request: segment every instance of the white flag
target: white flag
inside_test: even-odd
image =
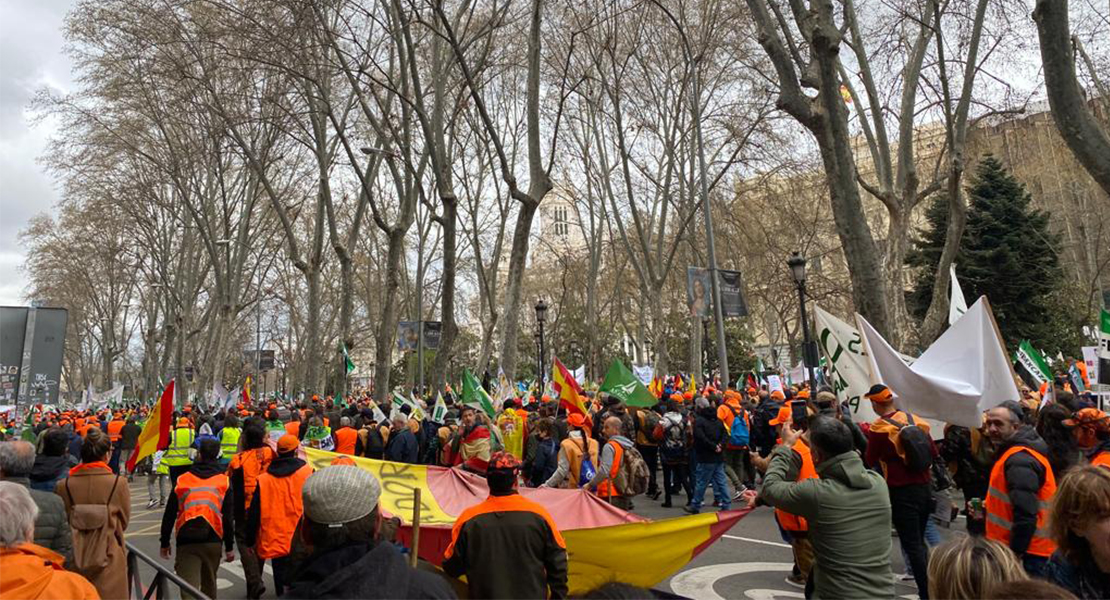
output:
[[[580,386],[585,386],[585,365],[583,364],[577,369],[571,370],[571,373]]]
[[[445,401],[441,392],[437,392],[436,401],[432,413],[431,421],[442,424],[444,421],[448,411]]]
[[[951,327],[954,323],[962,316],[966,313],[968,309],[965,298],[956,275],[956,264],[952,263],[950,269],[950,300],[949,315],[948,320]]]
[[[1007,400],[1016,401],[1020,398],[1009,359],[996,330],[985,296],[978,300],[960,320],[946,331],[910,367],[862,316],[856,315],[871,368],[872,382],[886,384],[895,395],[895,405],[912,413],[958,425],[975,428],[982,424],[981,413]]]
[[[649,386],[654,376],[654,370],[651,364],[640,366],[634,365],[632,369],[635,376],[644,386]]]

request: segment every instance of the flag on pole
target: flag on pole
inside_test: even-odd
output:
[[[1098,342],[1098,356],[1097,369],[1098,375],[1097,380],[1099,384],[1106,385],[1110,385],[1110,311],[1103,309],[1100,314],[1100,326]]]
[[[252,402],[251,381],[251,376],[247,375],[245,382],[242,389],[242,400],[245,405],[250,406]]]
[[[964,295],[956,275],[956,266],[953,262],[950,267],[950,288],[949,325],[953,325],[968,309]]]
[[[765,371],[765,366],[761,356],[757,355],[756,372],[757,375],[761,380]]]
[[[431,420],[436,423],[444,423],[448,410],[441,392],[437,392],[436,401],[432,413]]]
[[[464,369],[461,395],[463,404],[484,412],[492,419],[495,415],[495,410],[491,399],[489,395],[482,387],[479,381],[469,371]]]
[[[1081,373],[1077,365],[1078,363],[1073,362],[1068,371],[1072,384],[1075,393],[1082,393],[1088,391]]]
[[[345,342],[341,342],[340,345],[341,352],[343,356],[345,364],[345,373],[349,375],[352,372],[356,369],[356,367],[349,355]]]
[[[662,380],[658,375],[654,375],[651,380],[651,382],[648,387],[650,393],[657,398],[661,398],[663,390]]]
[[[589,414],[581,397],[582,390],[569,370],[555,357],[552,372],[552,385],[560,400],[560,405],[570,411],[575,411],[588,418]]]
[[[658,401],[620,360],[615,359],[610,366],[600,387],[600,391],[608,393],[624,402],[628,406],[651,407]]]
[[[1037,389],[1044,383],[1052,380],[1052,374],[1045,357],[1026,340],[1022,340],[1014,356],[1015,370],[1030,388]]]
[[[129,472],[134,470],[137,463],[147,456],[153,455],[157,451],[165,448],[169,445],[169,441],[173,415],[175,392],[175,380],[171,379],[150,414],[137,440],[135,448],[126,465]]]

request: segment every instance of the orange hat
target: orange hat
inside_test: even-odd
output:
[[[330,466],[346,465],[353,466],[357,466],[354,460],[350,456],[343,455],[335,458],[331,461]]]
[[[297,436],[287,433],[278,440],[277,447],[278,454],[287,454],[295,451],[301,446]]]
[[[683,392],[683,396],[684,400],[692,400],[693,398],[693,393],[689,391]]]
[[[542,396],[541,401],[546,403],[547,402],[551,402],[552,400],[551,396],[546,394]]]
[[[672,393],[669,398],[671,400],[679,403],[683,402],[683,396],[680,394],[676,392],[677,393]]]
[[[568,416],[567,421],[568,425],[578,428],[583,428],[587,426],[587,421],[585,416],[580,413],[573,413]]]
[[[240,416],[245,417],[249,416],[250,414],[250,412],[244,409],[239,411]]]
[[[1073,414],[1071,418],[1062,420],[1064,425],[1071,427],[1083,427],[1091,429],[1094,431],[1110,431],[1110,417],[1105,413],[1096,408],[1088,407],[1080,410]]]
[[[890,389],[884,385],[880,384],[875,384],[864,396],[869,400],[877,402],[888,402],[892,400],[893,395]]]
[[[190,427],[190,420],[184,417],[180,417],[177,422],[176,427]]]
[[[773,390],[770,395],[771,398],[781,400],[785,400],[785,396],[783,390]]]
[[[792,412],[790,407],[781,407],[774,418],[767,423],[772,426],[782,424],[792,419]]]

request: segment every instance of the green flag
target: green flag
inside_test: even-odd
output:
[[[1100,313],[1100,324],[1098,341],[1097,360],[1098,358],[1097,383],[1104,385],[1110,385],[1110,311],[1103,309]]]
[[[651,407],[658,401],[621,361],[615,359],[610,366],[600,387],[600,391],[605,392],[621,400],[628,406]]]
[[[350,374],[356,367],[350,357],[346,346],[344,342],[341,342],[340,348],[344,358],[345,364],[346,374]]]
[[[1042,384],[1052,380],[1052,374],[1045,357],[1026,340],[1022,340],[1014,357],[1017,374],[1032,388],[1037,389]]]
[[[483,389],[478,380],[468,370],[464,370],[463,374],[462,391],[462,403],[484,412],[492,419],[495,415],[495,410],[491,399],[487,392]]]

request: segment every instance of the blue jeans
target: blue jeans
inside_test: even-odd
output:
[[[726,510],[730,508],[731,497],[728,490],[727,480],[723,462],[717,462],[709,463],[701,462],[696,465],[696,483],[693,497],[691,501],[691,507],[698,511],[703,503],[707,486],[712,483],[715,498],[720,506],[721,510]]]

